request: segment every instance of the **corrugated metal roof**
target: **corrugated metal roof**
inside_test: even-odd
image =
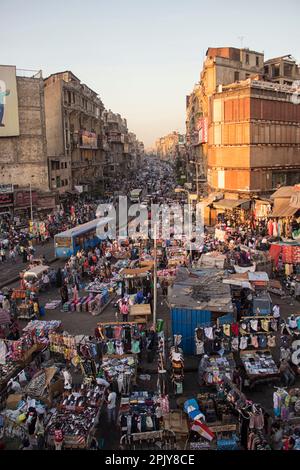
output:
[[[288,217],[294,215],[299,209],[295,207],[291,207],[290,205],[290,201],[291,200],[287,199],[283,201],[277,201],[273,210],[269,217]]]
[[[271,199],[280,198],[287,198],[291,197],[294,191],[294,187],[292,186],[285,186],[280,188],[271,195]]]
[[[215,208],[226,209],[232,209],[240,206],[246,203],[250,203],[250,199],[236,199],[238,200],[232,199],[222,199],[218,201],[213,203],[213,204]]]

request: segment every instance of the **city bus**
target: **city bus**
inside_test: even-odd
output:
[[[101,229],[107,232],[108,228],[108,224],[112,222],[114,218],[104,217],[103,218],[99,218],[65,231],[55,235],[54,239],[55,255],[58,258],[66,258],[76,254],[80,250],[82,249],[86,250],[94,247],[101,242],[101,237],[96,233],[97,229]],[[107,238],[104,233],[102,239]]]
[[[135,189],[131,191],[129,195],[130,202],[135,203],[140,203],[143,195],[143,189]]]

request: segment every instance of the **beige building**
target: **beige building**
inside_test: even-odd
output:
[[[185,145],[185,137],[183,134],[179,134],[177,131],[173,131],[173,132],[165,136],[161,137],[155,142],[156,152],[160,159],[165,160],[175,160],[177,156],[179,156],[182,151],[182,149]]]
[[[96,93],[84,84],[70,71],[50,75],[45,81],[45,103],[47,147],[49,163],[50,187],[61,192],[73,189],[77,187],[87,191],[102,189],[103,181],[103,149],[102,145],[103,129],[102,115],[104,107],[102,102]]]
[[[27,187],[31,184],[35,188],[44,191],[49,190],[49,180],[47,156],[45,124],[44,91],[44,84],[41,71],[34,73],[31,71],[17,71],[16,81],[17,85],[19,124],[19,135],[11,137],[0,137],[0,184],[11,184],[22,187]]]
[[[200,77],[200,81],[195,86],[191,94],[186,97],[186,134],[188,158],[187,173],[194,188],[198,187],[199,193],[206,190],[208,147],[208,125],[210,117],[210,98],[217,89],[219,85],[224,85],[243,80],[255,75],[263,73],[264,61],[264,57],[263,53],[258,52],[247,49],[241,49],[226,47],[222,48],[208,48]]]

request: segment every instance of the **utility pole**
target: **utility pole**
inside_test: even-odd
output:
[[[157,306],[157,230],[156,223],[157,221],[155,219],[154,232],[154,284],[153,303],[153,322],[155,330],[156,332],[156,326]]]
[[[30,184],[30,203],[31,217],[31,221],[33,224],[33,210],[32,195],[32,190],[31,181]]]

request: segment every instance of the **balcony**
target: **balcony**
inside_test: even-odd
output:
[[[124,143],[125,139],[125,135],[117,132],[109,132],[107,138],[108,142],[115,143]]]

